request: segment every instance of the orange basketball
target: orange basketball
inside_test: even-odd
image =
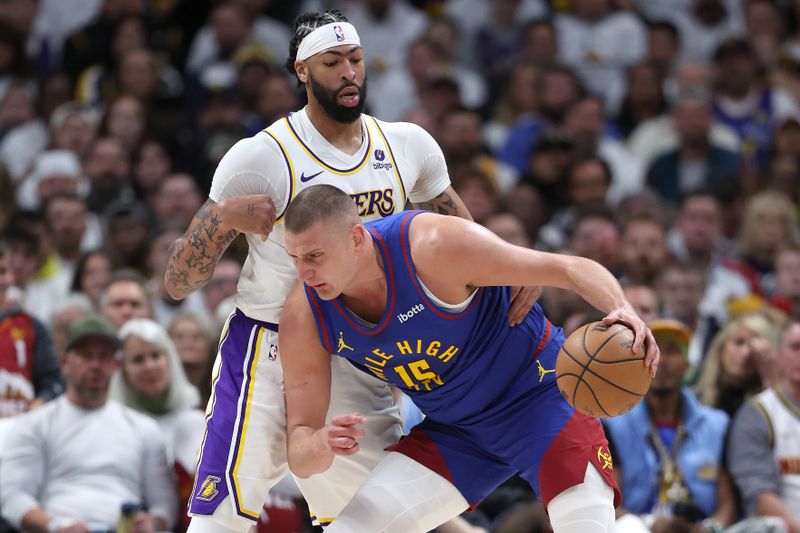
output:
[[[601,322],[593,322],[579,328],[566,339],[558,355],[556,366],[557,385],[565,399],[577,410],[590,416],[605,418],[620,415],[634,407],[648,390],[651,382],[650,370],[643,365],[644,347],[636,354],[632,352],[634,337],[633,331],[620,324],[605,325]]]

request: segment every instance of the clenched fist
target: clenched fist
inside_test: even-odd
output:
[[[276,218],[276,211],[274,203],[270,196],[262,194],[228,198],[218,203],[218,210],[221,216],[223,224],[229,228],[245,234],[261,235],[262,241],[267,239],[273,228]]]

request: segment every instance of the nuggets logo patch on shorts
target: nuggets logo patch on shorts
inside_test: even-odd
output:
[[[602,446],[598,448],[597,454],[597,458],[600,465],[603,470],[609,469],[613,471],[613,463],[611,454],[609,450],[605,449]]]
[[[195,497],[200,500],[208,502],[212,501],[219,493],[216,484],[221,482],[221,478],[214,476],[208,475],[201,485]]]

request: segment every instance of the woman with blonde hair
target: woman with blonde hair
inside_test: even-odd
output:
[[[786,194],[772,190],[767,190],[758,193],[751,197],[746,206],[740,231],[739,246],[740,260],[724,262],[724,266],[742,276],[747,282],[751,293],[769,297],[775,285],[771,280],[778,250],[785,246],[800,244],[800,236],[798,232],[796,206]]]
[[[774,381],[776,372],[774,357],[780,331],[785,318],[781,313],[762,310],[738,317],[730,321],[713,339],[700,370],[699,378],[695,386],[695,391],[703,404],[723,410],[732,417],[741,405],[751,396],[758,393]]]
[[[182,501],[187,502],[192,487],[196,458],[200,448],[205,425],[204,413],[198,408],[200,398],[197,389],[188,380],[174,345],[166,330],[157,322],[147,319],[132,319],[123,325],[119,333],[122,344],[120,369],[111,379],[109,397],[132,408],[151,416],[158,422],[164,432],[168,455],[176,470],[178,483],[176,488]]]

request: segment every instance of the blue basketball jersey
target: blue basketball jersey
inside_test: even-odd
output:
[[[369,324],[347,309],[339,298],[329,301],[321,300],[313,289],[306,287],[306,294],[315,317],[322,344],[328,351],[346,358],[360,369],[403,389],[426,415],[444,423],[472,424],[511,407],[530,388],[542,383],[542,377],[554,370],[533,362],[542,349],[557,350],[563,340],[561,329],[552,327],[537,303],[523,323],[513,328],[509,326],[508,317],[511,289],[507,287],[485,287],[477,289],[467,307],[458,313],[436,304],[427,294],[417,275],[411,256],[408,237],[410,222],[421,211],[407,211],[365,224],[380,252],[387,281],[387,306],[378,324]]]

